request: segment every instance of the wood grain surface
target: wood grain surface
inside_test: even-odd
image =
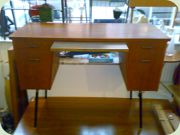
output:
[[[138,122],[139,118],[138,100],[121,99],[115,98],[105,98],[71,97],[48,97],[48,100],[42,99],[39,100],[39,104],[38,127],[36,128],[33,127],[34,106],[34,102],[30,102],[30,103],[14,134],[15,135],[95,135],[99,134],[108,135],[137,135],[139,130]],[[159,100],[145,99],[143,105],[143,128],[140,134],[153,135],[165,135],[158,121],[153,113],[153,109],[152,108],[153,104],[157,103],[162,105],[164,109],[170,109],[170,105],[168,101],[164,100]]]
[[[87,41],[102,41],[107,42],[105,41],[116,42],[114,41],[120,42],[124,42],[127,40],[137,40],[143,39],[141,40],[160,39],[164,39],[169,40],[169,37],[168,37],[163,33],[153,26],[149,24],[97,24],[66,24],[46,23],[31,23],[13,33],[10,37],[13,39],[14,38],[41,38],[54,39],[64,41],[62,40],[69,41],[82,41],[80,42]]]

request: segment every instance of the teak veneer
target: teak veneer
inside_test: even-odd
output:
[[[122,64],[122,70],[126,84],[128,90],[138,90],[142,91],[157,90],[160,78],[167,42],[169,38],[154,26],[147,24],[66,24],[44,23],[31,23],[19,29],[10,36],[13,41],[13,43],[18,74],[21,89],[50,89],[58,66],[58,60],[55,56],[53,52],[50,52],[50,48],[54,41],[63,42],[95,42],[124,43],[128,45],[129,51],[125,61]]]
[[[119,55],[123,60],[119,66],[121,67],[127,89],[131,91],[139,91],[139,107],[140,105],[139,114],[139,127],[142,128],[142,91],[154,91],[158,89],[160,78],[161,72],[163,65],[164,57],[167,43],[170,39],[164,34],[154,26],[147,24],[65,24],[43,23],[31,23],[18,30],[10,36],[13,41],[15,61],[15,66],[16,64],[20,88],[23,90],[26,89],[36,89],[35,108],[34,127],[37,127],[38,97],[38,89],[44,89],[46,90],[51,88],[59,64],[58,59],[55,52],[50,52],[53,48],[52,43],[57,42],[62,43],[62,46],[57,48],[61,48],[66,45],[64,42],[74,42],[76,45],[78,41],[84,45],[77,49],[72,49],[79,51],[87,50],[94,51],[118,51],[126,53],[126,55]],[[123,43],[127,45],[126,49],[120,49],[116,48],[115,50],[113,45],[111,45],[117,43]],[[86,46],[96,42],[97,48],[95,45],[88,47]],[[72,44],[71,48],[66,47],[63,49],[71,49],[76,46]],[[106,47],[101,44],[106,42]],[[60,49],[55,48],[56,51]],[[108,46],[108,49],[105,48]]]

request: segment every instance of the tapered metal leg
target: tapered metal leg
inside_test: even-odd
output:
[[[45,90],[45,99],[47,99],[47,90]]]
[[[37,127],[37,123],[38,111],[38,100],[39,92],[40,91],[36,90],[35,102],[35,106],[34,119],[34,127]]]
[[[130,91],[130,99],[132,99],[133,93],[134,92]]]
[[[142,93],[143,92],[139,91],[139,128],[142,128],[143,126],[143,121],[142,116],[143,118],[142,109]]]

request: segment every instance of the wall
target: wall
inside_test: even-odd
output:
[[[7,52],[8,48],[11,48],[9,47],[13,44],[10,42],[0,42],[0,108],[7,108],[5,97],[5,77],[7,77],[9,73],[8,58]]]

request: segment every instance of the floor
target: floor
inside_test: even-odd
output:
[[[118,65],[70,65],[62,64],[64,65],[60,65],[54,81],[51,90],[47,94],[51,97],[57,96],[74,97],[103,97],[122,98],[127,98],[129,97],[129,93],[126,88],[121,72]],[[159,90],[157,91],[147,92],[143,92],[143,98],[158,99],[171,99],[171,95],[167,92],[160,86]],[[35,90],[28,90],[29,99],[35,96]],[[138,92],[133,92],[133,96],[134,98],[138,98]],[[44,96],[44,90],[43,90],[41,91],[40,92],[40,96]]]
[[[120,98],[96,98],[62,97],[49,97],[46,101],[43,97],[39,101],[39,105],[38,128],[33,128],[34,101],[31,101],[26,111],[15,132],[14,135],[58,135],[56,134],[64,135],[135,135],[139,134],[144,135],[162,135],[164,134],[159,123],[154,114],[152,108],[154,104],[162,104],[164,109],[169,109],[169,103],[165,100],[155,100],[145,99],[143,103],[143,129],[139,133],[139,127],[138,122],[139,120],[138,105],[139,107],[138,100],[134,99],[132,100]]]

